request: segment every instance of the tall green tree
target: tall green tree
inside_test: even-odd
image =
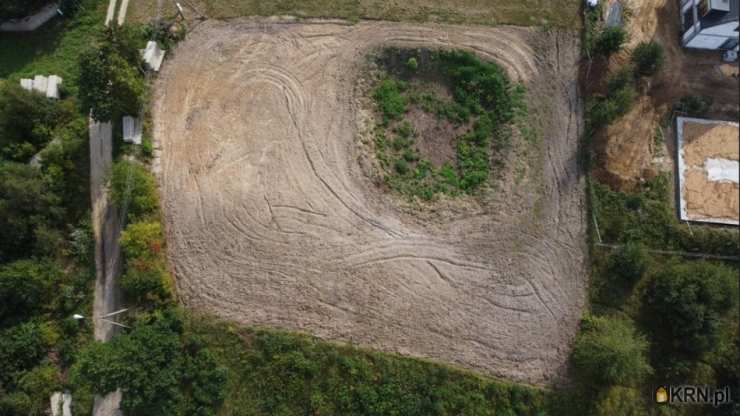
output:
[[[141,70],[141,62],[134,46],[136,37],[124,29],[108,29],[98,45],[82,54],[80,58],[80,73],[78,81],[82,108],[91,110],[92,117],[99,121],[109,121],[124,115],[137,115],[142,107],[145,99],[146,91],[146,83]]]
[[[717,339],[719,332],[721,314],[730,309],[735,301],[733,294],[737,293],[737,271],[724,265],[702,261],[686,263],[674,263],[658,272],[651,289],[647,293],[646,303],[651,309],[649,315],[657,333],[661,336],[663,345],[669,349],[668,353],[682,353],[694,356],[711,349]]]
[[[211,354],[197,340],[184,336],[181,318],[172,311],[165,311],[152,317],[151,321],[139,323],[130,333],[117,336],[110,343],[93,343],[82,351],[73,370],[73,379],[77,383],[91,386],[96,393],[103,394],[120,388],[123,392],[122,408],[128,415],[167,416],[177,415],[188,416],[213,415],[223,398],[223,388],[226,378],[224,370],[217,365]]]

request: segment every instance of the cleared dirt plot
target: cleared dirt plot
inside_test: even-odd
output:
[[[318,336],[453,363],[492,374],[540,384],[562,376],[585,298],[585,231],[583,185],[576,158],[581,119],[577,82],[578,34],[511,27],[488,28],[367,22],[351,25],[325,21],[290,23],[273,20],[236,20],[228,22],[205,21],[179,45],[157,81],[153,113],[155,138],[161,148],[158,167],[163,196],[169,256],[184,304],[244,323],[308,331]],[[390,45],[400,47],[462,49],[498,63],[512,80],[525,85],[531,122],[542,134],[531,146],[528,158],[534,164],[519,182],[510,171],[477,196],[443,200],[414,208],[396,194],[385,192],[369,175],[372,158],[365,139],[373,117],[366,78],[371,52]]]

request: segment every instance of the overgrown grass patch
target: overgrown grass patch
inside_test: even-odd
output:
[[[592,182],[592,206],[602,239],[608,243],[621,243],[629,241],[637,241],[650,248],[666,250],[676,250],[714,254],[735,255],[740,251],[740,242],[736,228],[695,225],[691,226],[678,221],[675,212],[675,202],[670,199],[670,188],[673,184],[666,173],[646,181],[637,191],[631,193],[612,190],[608,185]]]
[[[523,102],[523,87],[511,83],[504,72],[494,63],[481,60],[471,53],[459,51],[403,50],[390,48],[383,51],[378,60],[385,73],[372,92],[381,122],[374,132],[376,155],[383,173],[385,183],[391,188],[410,197],[431,200],[438,194],[455,195],[474,192],[489,180],[492,161],[497,169],[503,167],[501,162],[509,146],[513,121],[526,117],[526,108]],[[442,123],[462,133],[450,138],[454,156],[436,164],[430,162],[431,153],[444,150],[432,148],[422,152],[420,148],[429,146],[413,127],[409,112],[413,109],[427,113],[438,123]],[[449,91],[449,97],[441,93],[440,89]]]
[[[495,380],[430,362],[360,349],[352,346],[321,341],[313,337],[281,331],[238,327],[228,323],[215,322],[208,318],[198,317],[190,320],[189,330],[203,342],[213,354],[218,364],[228,370],[224,402],[219,414],[280,415],[319,415],[327,416],[378,415],[430,416],[439,415],[548,415],[550,393],[536,388]]]

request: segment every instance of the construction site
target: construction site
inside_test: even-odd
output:
[[[365,22],[350,24],[339,21],[272,18],[203,22],[174,49],[154,85],[153,130],[157,153],[154,168],[160,182],[169,256],[179,295],[186,306],[245,324],[286,328],[385,351],[426,358],[534,384],[547,384],[565,376],[570,344],[576,332],[586,294],[584,179],[577,165],[578,138],[583,124],[577,84],[579,48],[578,33],[515,27],[475,27]],[[526,178],[515,181],[510,173],[474,197],[446,198],[419,209],[377,186],[368,173],[368,154],[363,140],[375,114],[369,102],[367,73],[373,51],[386,46],[470,51],[501,66],[512,81],[524,85],[531,123],[543,136],[530,147]]]

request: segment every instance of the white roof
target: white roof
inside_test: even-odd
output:
[[[63,82],[62,78],[56,75],[51,75],[48,77],[41,75],[37,75],[32,79],[21,79],[20,82],[21,87],[30,91],[36,91],[43,94],[47,97],[52,98],[59,98],[59,85]]]
[[[142,124],[140,120],[131,116],[124,116],[122,124],[123,124],[123,140],[128,143],[133,143],[139,145],[142,141]]]
[[[158,71],[163,61],[165,52],[158,46],[156,42],[152,41],[148,41],[145,49],[141,51],[143,59],[147,63],[149,67],[155,71]]]

